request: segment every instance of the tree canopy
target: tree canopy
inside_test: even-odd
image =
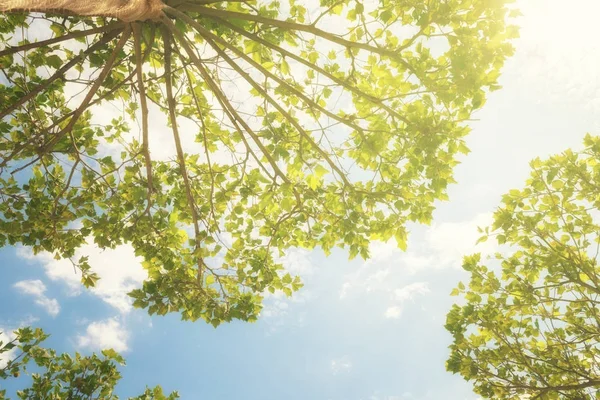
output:
[[[585,148],[579,152],[569,150],[545,160],[536,159],[531,162],[532,172],[526,186],[520,190],[512,190],[502,198],[502,205],[495,213],[493,226],[485,231],[484,241],[489,237],[507,248],[484,264],[479,254],[465,257],[463,267],[471,275],[469,285],[460,284],[453,293],[465,300],[459,305],[454,305],[447,317],[447,328],[454,336],[447,368],[474,382],[476,392],[487,398],[502,399],[594,399],[600,397],[600,268],[599,264],[600,232],[600,138],[587,135],[584,142]]]
[[[77,353],[73,357],[66,353],[57,355],[54,350],[42,347],[41,343],[49,337],[40,329],[25,327],[14,331],[14,337],[5,342],[0,341],[0,381],[12,377],[17,377],[33,363],[35,367],[31,386],[17,392],[18,399],[29,400],[49,399],[56,400],[86,400],[101,399],[118,400],[117,396],[113,394],[114,388],[121,377],[117,365],[125,365],[124,359],[113,350],[107,349],[102,351],[102,357],[97,355],[83,356]],[[153,388],[146,388],[144,393],[129,400],[174,400],[180,397],[175,392],[167,396],[159,385]],[[6,390],[0,389],[0,399],[5,399]]]
[[[465,121],[484,103],[486,90],[496,90],[500,67],[513,50],[509,42],[517,30],[505,23],[510,11],[505,0],[387,1],[323,0],[319,3],[264,1],[166,0],[156,12],[124,15],[121,9],[85,8],[81,2],[0,1],[0,71],[0,246],[21,244],[71,260],[81,270],[83,283],[91,287],[99,277],[77,249],[91,239],[102,249],[129,243],[143,260],[149,276],[143,287],[131,293],[136,305],[155,313],[179,312],[185,320],[203,319],[215,325],[236,318],[254,321],[260,310],[261,293],[266,290],[290,293],[301,286],[299,279],[283,272],[277,256],[290,247],[321,248],[328,253],[334,246],[347,247],[351,255],[367,257],[369,240],[395,238],[401,248],[406,246],[406,221],[429,222],[436,199],[445,199],[457,154],[468,152],[463,139],[469,130]],[[151,149],[158,127],[149,124],[149,111],[161,115],[171,131],[177,152],[168,160],[153,159]],[[122,116],[107,121],[101,108],[113,105],[122,111]],[[193,151],[181,143],[192,136],[201,150]]]

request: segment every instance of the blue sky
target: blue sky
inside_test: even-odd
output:
[[[104,347],[116,347],[128,361],[117,393],[123,397],[139,394],[146,385],[162,384],[166,390],[179,390],[183,399],[255,399],[374,400],[477,399],[463,379],[445,372],[444,364],[450,339],[443,327],[446,313],[454,299],[448,295],[459,280],[466,278],[460,269],[461,256],[477,251],[492,252],[494,246],[488,242],[475,248],[476,226],[487,224],[504,191],[521,186],[529,173],[528,162],[536,156],[544,157],[571,147],[580,148],[584,133],[600,134],[600,53],[595,26],[600,7],[596,0],[572,0],[567,3],[556,0],[522,0],[519,4],[525,16],[519,19],[522,29],[515,56],[507,62],[501,80],[504,89],[492,94],[483,110],[478,113],[468,143],[472,151],[455,170],[458,184],[450,188],[450,202],[439,204],[431,227],[412,226],[408,252],[396,250],[393,244],[373,243],[371,261],[348,260],[345,251],[336,251],[327,258],[319,252],[290,251],[284,263],[303,278],[306,286],[292,299],[275,296],[267,297],[262,318],[256,324],[234,323],[215,329],[202,323],[181,323],[176,315],[151,319],[143,311],[132,310],[124,293],[139,284],[144,274],[135,258],[127,248],[100,253],[89,247],[91,263],[104,279],[95,291],[81,290],[70,266],[43,256],[33,257],[26,249],[8,248],[0,249],[0,265],[3,270],[0,285],[0,331],[30,324],[42,327],[52,335],[47,344],[59,351],[92,352]]]

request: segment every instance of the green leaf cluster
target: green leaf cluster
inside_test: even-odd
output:
[[[420,1],[381,1],[368,5],[355,0],[323,1],[318,10],[309,10],[300,1],[200,2],[192,0],[165,0],[164,19],[125,24],[106,17],[42,16],[48,23],[46,39],[36,42],[22,41],[0,49],[0,68],[6,80],[0,84],[0,246],[21,244],[71,260],[82,274],[82,282],[89,288],[100,278],[78,249],[90,241],[105,249],[130,244],[149,273],[143,287],[131,292],[135,306],[148,309],[151,314],[180,313],[183,319],[202,319],[214,325],[234,319],[256,320],[265,291],[282,291],[289,295],[303,285],[297,277],[290,277],[276,260],[290,248],[347,248],[350,256],[368,258],[369,241],[395,239],[401,249],[406,247],[408,222],[430,223],[435,201],[444,199],[460,154],[468,153],[464,140],[470,115],[484,104],[486,92],[497,89],[500,68],[513,51],[510,41],[518,34],[508,23],[509,1],[446,0]],[[171,160],[154,159],[150,150],[156,127],[148,125],[148,104],[172,131],[178,154]],[[0,42],[7,43],[34,21],[24,14],[0,15]],[[93,116],[104,106],[116,105],[123,112],[120,118],[98,121]],[[202,149],[196,152],[182,146],[182,137],[193,138]],[[71,95],[76,88],[84,91],[79,97]],[[324,29],[339,26],[342,33]]]
[[[471,275],[468,285],[461,284],[452,292],[463,300],[460,305],[454,305],[448,314],[446,327],[454,337],[447,369],[474,383],[476,392],[486,398],[503,399],[597,399],[600,395],[600,266],[598,262],[600,241],[600,138],[587,135],[584,141],[585,148],[578,152],[569,150],[545,160],[535,159],[530,164],[532,172],[524,188],[512,190],[502,197],[502,206],[495,212],[493,226],[484,233],[504,247],[504,251],[483,263],[479,254],[465,257],[463,267]]]
[[[102,356],[97,355],[83,356],[77,352],[73,357],[69,353],[58,354],[52,349],[42,347],[41,343],[49,337],[40,328],[34,329],[26,327],[14,331],[14,338],[6,343],[0,342],[0,358],[4,359],[10,353],[17,353],[8,359],[3,367],[0,367],[0,380],[18,377],[22,374],[31,375],[31,386],[17,392],[18,399],[27,400],[88,400],[97,399],[118,400],[117,396],[113,394],[115,386],[121,377],[118,367],[125,365],[124,359],[112,349],[102,350]],[[174,392],[167,396],[159,385],[153,388],[147,388],[143,394],[129,400],[174,400],[179,398],[178,394]],[[6,399],[6,390],[0,389],[0,399]],[[34,364],[33,373],[29,373],[27,368]]]

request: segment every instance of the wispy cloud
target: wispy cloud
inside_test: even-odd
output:
[[[464,255],[478,251],[487,256],[498,250],[494,241],[476,244],[481,234],[477,228],[489,226],[493,216],[489,213],[476,214],[472,219],[461,221],[450,221],[434,223],[429,227],[416,227],[409,242],[408,251],[405,252],[399,249],[393,240],[386,243],[375,241],[370,244],[371,257],[358,268],[344,277],[339,290],[339,296],[341,300],[370,293],[377,296],[386,296],[380,300],[385,302],[381,315],[387,319],[400,319],[408,303],[412,302],[430,292],[429,286],[437,284],[431,278],[430,270],[460,269]]]
[[[384,316],[387,318],[393,319],[396,319],[400,317],[402,313],[402,308],[399,306],[391,306],[386,309]]]
[[[424,295],[430,292],[427,282],[415,282],[393,291],[393,301],[395,304],[387,308],[384,314],[385,317],[391,319],[398,319],[402,314],[406,301],[414,301],[415,296]]]
[[[313,299],[313,294],[307,287],[303,287],[300,291],[294,292],[291,297],[287,297],[284,293],[279,291],[274,293],[267,291],[264,292],[263,308],[261,312],[261,317],[267,326],[267,334],[271,334],[275,332],[284,325],[289,324],[293,326],[302,326],[304,323],[305,312],[299,309],[301,306]],[[315,270],[315,266],[310,256],[310,252],[302,249],[289,249],[284,256],[276,259],[276,262],[283,264],[285,269],[284,273],[288,273],[293,276],[298,276],[302,278],[311,276]]]
[[[395,299],[402,303],[408,300],[412,300],[415,295],[422,295],[430,292],[427,282],[415,282],[398,289],[394,290]]]
[[[132,309],[131,300],[126,294],[132,290],[140,286],[142,282],[147,276],[146,272],[141,265],[141,259],[136,257],[132,248],[126,245],[103,251],[93,244],[89,244],[82,247],[78,252],[76,257],[85,255],[89,257],[89,262],[94,272],[98,273],[100,279],[91,292],[115,308],[121,313],[126,313]],[[46,274],[51,280],[65,283],[68,295],[77,295],[81,293],[83,287],[80,281],[81,277],[74,269],[69,260],[56,260],[48,253],[33,254],[29,248],[22,247],[17,251],[18,255],[28,260],[41,264]]]
[[[490,213],[476,215],[473,219],[465,221],[435,223],[430,227],[422,230],[422,239],[411,238],[407,252],[399,249],[393,240],[386,243],[375,241],[370,244],[371,258],[364,263],[359,269],[347,275],[340,289],[339,295],[342,299],[349,296],[353,293],[368,292],[394,292],[408,277],[424,271],[448,268],[460,268],[462,264],[462,256],[474,252],[480,252],[486,255],[491,254],[497,249],[494,241],[490,241],[476,245],[477,240],[481,235],[476,228],[489,226],[493,218]]]
[[[40,280],[23,280],[15,283],[13,287],[23,294],[29,295],[33,297],[36,304],[47,310],[48,314],[54,317],[60,312],[60,305],[56,299],[45,296],[46,288],[45,284]]]
[[[348,372],[351,370],[353,365],[349,357],[349,356],[346,355],[340,358],[331,360],[330,365],[332,373],[336,375],[341,373]]]

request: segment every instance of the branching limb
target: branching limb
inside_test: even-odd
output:
[[[314,149],[330,166],[338,175],[342,180],[346,186],[350,187],[352,186],[343,172],[331,159],[327,153],[315,142],[308,132],[306,132],[293,116],[279,104],[276,100],[272,98],[262,86],[257,83],[224,52],[217,46],[213,42],[213,47],[226,62],[256,90],[288,120],[307,141]],[[175,14],[172,9],[167,7],[164,11]],[[208,41],[211,39],[204,38]]]
[[[373,46],[366,43],[350,41],[339,36],[322,30],[311,25],[302,24],[289,21],[284,21],[270,18],[259,15],[217,9],[194,5],[184,5],[178,9],[185,11],[193,11],[197,12],[202,16],[219,17],[225,19],[237,19],[275,26],[288,31],[296,31],[309,33],[321,38],[348,48],[358,48],[387,57],[399,63],[416,76],[418,75],[412,66],[402,59],[397,51]],[[167,7],[164,11],[168,11]]]
[[[224,47],[230,50],[252,66],[265,76],[273,80],[286,89],[291,92],[308,105],[313,113],[317,110],[331,118],[355,130],[364,138],[363,133],[363,128],[357,125],[347,118],[344,118],[332,112],[321,106],[307,96],[300,90],[291,85],[283,79],[274,74],[269,71],[259,63],[254,60],[238,48],[232,45],[220,37],[215,35],[204,28],[198,23],[184,14],[174,10],[172,12],[196,29],[198,33],[205,38],[212,48],[216,48],[215,42],[219,43]]]
[[[206,126],[204,122],[204,118],[199,101],[193,87],[192,83],[192,79],[187,67],[184,63],[184,70],[190,90],[201,124],[202,133],[203,139],[204,149],[207,160],[208,171],[211,179],[211,187],[209,195],[209,199],[212,217],[216,227],[218,229],[218,221],[215,213],[214,196],[215,182],[208,143],[206,132]]]
[[[91,102],[89,104],[88,108],[100,102],[113,94],[133,78],[136,73],[136,68],[124,79],[119,82],[109,90]],[[20,144],[7,156],[0,163],[0,168],[4,167],[18,155],[23,150],[32,143],[31,139],[26,142]],[[44,131],[50,131],[67,119],[73,116],[77,110],[72,111],[63,115],[50,126],[48,128],[44,128]],[[12,172],[13,174],[26,168],[27,166],[22,166]]]
[[[231,104],[216,82],[212,78],[200,60],[182,34],[174,28],[169,20],[165,20],[165,24],[177,38],[188,55],[198,69],[204,79],[220,102],[233,123],[238,122],[251,137],[256,144],[267,159],[277,175],[281,177],[284,182],[290,183],[288,178],[281,170],[266,148],[262,143],[256,134],[239,114]],[[262,163],[257,159],[260,164]]]
[[[352,85],[330,73],[317,65],[293,53],[262,38],[256,34],[247,31],[221,18],[214,17],[213,19],[235,32],[240,34],[277,52],[298,62],[326,77],[340,86],[344,89],[349,91],[379,106],[391,115],[405,123],[411,123],[405,118],[382,101],[384,100],[364,92]]]
[[[73,115],[65,128],[60,131],[57,135],[39,149],[39,154],[44,154],[50,150],[66,135],[69,134],[84,111],[87,110],[92,99],[108,75],[110,73],[116,59],[128,40],[131,34],[131,27],[127,25],[119,41],[113,50],[109,58],[106,62],[98,77]]]
[[[313,138],[302,127],[291,114],[280,105],[276,100],[272,98],[262,86],[257,83],[224,52],[218,46],[211,44],[215,50],[226,62],[256,90],[286,118],[308,142],[323,158],[339,176],[347,187],[352,187],[346,176],[331,159],[324,150],[320,148],[318,144],[314,142]],[[178,34],[175,30],[174,32],[183,43],[182,44],[187,51],[189,47],[182,35]],[[169,7],[165,7],[165,12],[176,15],[180,12]],[[250,135],[252,131],[243,120],[240,120]],[[279,167],[273,162],[272,163],[277,169],[275,170],[280,171]],[[193,51],[189,50],[188,54],[192,58]],[[264,146],[257,142],[263,151]],[[285,178],[284,180],[288,183],[288,179],[282,174]],[[211,39],[205,38],[209,43]],[[198,67],[201,68],[200,62]]]
[[[64,77],[65,73],[77,64],[85,59],[89,55],[93,53],[118,35],[122,31],[114,30],[107,33],[99,40],[94,44],[76,56],[60,68],[48,79],[34,88],[34,89],[18,100],[9,105],[7,108],[0,112],[0,119],[2,119],[12,112],[20,107],[27,102],[32,99],[38,94],[49,87],[56,80]]]
[[[265,89],[251,78],[249,74],[240,67],[223,51],[218,46],[214,46],[217,51],[226,61],[241,76],[256,90],[289,121],[313,148],[329,165],[338,175],[342,180],[346,186],[350,187],[351,185],[347,178],[345,173],[333,162],[329,156],[314,140],[310,135],[287,110],[284,109],[275,99],[271,97]]]
[[[103,33],[119,29],[124,27],[124,23],[114,23],[91,29],[79,31],[74,31],[62,36],[40,41],[25,44],[13,47],[8,47],[0,52],[0,57],[12,54],[19,52],[51,45],[68,40],[87,36],[99,33]]]

